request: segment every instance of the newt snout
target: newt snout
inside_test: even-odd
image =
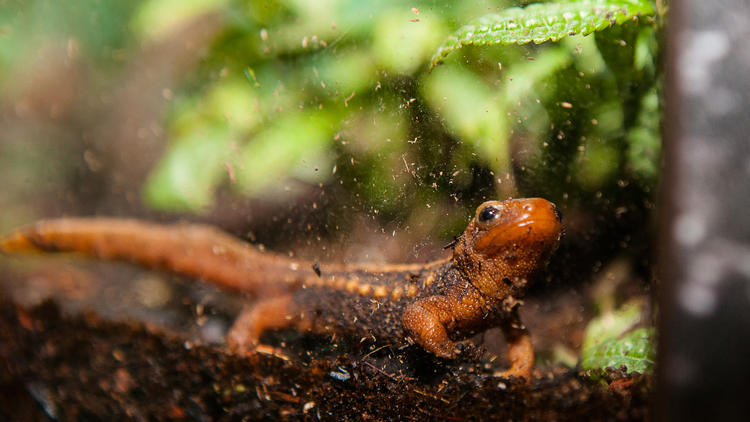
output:
[[[531,198],[506,201],[488,201],[478,207],[474,220],[476,228],[476,237],[475,250],[489,257],[499,249],[506,249],[515,243],[526,245],[536,242],[545,242],[554,244],[558,241],[562,231],[561,215],[554,204],[542,198]]]

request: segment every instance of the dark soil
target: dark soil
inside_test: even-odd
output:
[[[0,420],[298,420],[649,420],[652,377],[611,371],[605,380],[596,381],[579,372],[561,368],[539,368],[532,384],[492,377],[493,368],[486,363],[456,363],[435,359],[414,347],[395,351],[385,347],[369,354],[343,347],[335,351],[309,349],[309,338],[289,336],[283,355],[264,354],[242,357],[229,354],[222,347],[191,344],[182,337],[142,323],[107,321],[93,314],[67,316],[53,301],[28,309],[0,297]]]

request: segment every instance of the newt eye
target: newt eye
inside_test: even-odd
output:
[[[562,222],[562,214],[556,206],[552,205],[553,212],[558,222]]]
[[[487,206],[481,210],[477,217],[477,220],[480,225],[484,226],[491,222],[499,217],[501,213],[499,209],[493,206]]]

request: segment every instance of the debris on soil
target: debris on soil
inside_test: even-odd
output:
[[[0,390],[5,399],[0,400],[0,420],[11,414],[13,420],[167,420],[256,420],[260,419],[363,420],[648,420],[653,377],[614,370],[603,380],[595,381],[580,372],[560,367],[537,369],[532,383],[492,376],[494,369],[485,363],[446,362],[432,357],[414,347],[401,350],[380,349],[366,354],[345,350],[300,352],[305,340],[299,339],[281,354],[271,349],[246,357],[229,354],[222,347],[193,344],[179,336],[141,323],[104,320],[91,313],[69,316],[51,301],[26,309],[5,298],[0,298]]]

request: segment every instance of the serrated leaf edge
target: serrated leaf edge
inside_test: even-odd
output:
[[[642,16],[651,16],[654,12],[653,8],[645,3],[611,4],[600,1],[583,1],[567,3],[537,3],[528,5],[524,8],[514,7],[505,10],[500,14],[490,14],[479,17],[475,21],[459,28],[437,49],[430,62],[430,69],[441,63],[450,53],[467,45],[521,45],[529,43],[539,44],[549,41],[556,42],[565,37],[579,34],[586,35],[606,29],[615,24],[619,24],[630,19],[637,19]],[[584,18],[589,15],[597,15],[608,14],[607,18],[597,24],[594,22],[589,25],[582,25],[583,29],[573,29],[536,38],[532,36],[520,37],[510,34],[504,40],[500,35],[489,39],[480,35],[478,39],[476,34],[488,34],[493,31],[504,30],[509,28],[496,28],[500,25],[514,25],[513,30],[517,29],[517,19],[535,14],[550,14],[554,7],[561,8],[565,5],[580,5],[585,3],[591,3],[592,7],[585,15],[579,10],[577,14]],[[558,16],[568,22],[575,17],[575,12],[565,12]],[[520,26],[529,26],[529,21],[533,24],[537,23],[535,19],[530,19]],[[551,22],[544,22],[547,26],[556,23],[557,19]],[[543,20],[548,18],[544,15]]]

